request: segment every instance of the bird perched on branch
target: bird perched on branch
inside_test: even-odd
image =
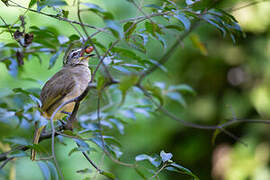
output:
[[[77,48],[67,52],[64,57],[63,61],[63,65],[62,69],[58,72],[46,82],[42,89],[40,97],[42,104],[41,108],[43,116],[48,119],[50,119],[55,110],[63,103],[69,100],[77,97],[81,95],[87,87],[89,82],[91,78],[91,74],[90,70],[88,66],[88,58],[94,54],[90,54],[93,50],[93,46],[88,46],[84,48]],[[63,118],[68,112],[69,114],[72,112],[75,105],[75,101],[62,107],[55,115],[53,120],[57,120]],[[33,144],[38,144],[41,133],[45,126],[42,126],[35,130]],[[36,152],[34,149],[31,152],[31,160],[35,160]]]

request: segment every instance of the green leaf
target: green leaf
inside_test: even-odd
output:
[[[12,151],[12,152],[8,154],[8,158],[12,157],[16,157],[14,158],[19,157],[26,157],[27,155],[25,151],[19,150],[14,150],[16,151]]]
[[[147,177],[138,169],[139,168],[135,166],[134,168],[136,172],[139,176],[145,180],[147,180]]]
[[[167,92],[166,95],[167,96],[171,99],[176,101],[180,103],[183,107],[186,107],[187,105],[183,97],[180,93],[176,92]]]
[[[137,34],[133,35],[133,36],[130,43],[128,43],[128,45],[135,49],[136,50],[137,50],[143,53],[146,53],[145,42],[143,36],[140,35],[140,34]]]
[[[5,44],[5,47],[13,47],[17,48],[21,47],[17,44],[19,43],[9,43]]]
[[[26,139],[19,137],[15,137],[17,138],[5,138],[4,141],[7,142],[18,145],[29,145],[32,143],[29,143]]]
[[[178,31],[183,31],[184,30],[183,27],[176,25],[169,25],[165,26],[165,28],[170,29],[174,29]]]
[[[23,88],[15,88],[11,90],[15,93],[21,93],[26,95],[30,95],[30,92],[27,91],[22,89]]]
[[[35,3],[36,5],[37,0],[31,0],[28,6],[28,8],[31,8]]]
[[[124,27],[125,39],[128,41],[130,38],[131,34],[135,31],[137,24],[133,22],[128,22],[124,25],[123,29]]]
[[[115,47],[113,49],[112,47],[112,52],[118,53],[119,55],[125,57],[136,60],[140,59],[141,58],[137,56],[136,53],[135,53],[131,50],[123,48]]]
[[[145,27],[146,31],[147,32],[154,36],[155,37],[156,37],[156,33],[162,34],[160,27],[155,23],[146,21],[145,23]]]
[[[8,1],[9,0],[0,0],[7,6],[9,6]]]
[[[52,178],[52,180],[58,180],[59,178],[56,167],[55,166],[52,162],[48,161],[47,162],[47,166],[49,167],[51,176]]]
[[[84,141],[79,139],[74,139],[74,141],[78,144],[80,148],[83,148],[82,151],[83,149],[83,152],[90,150],[90,148],[88,144]]]
[[[42,105],[42,103],[40,99],[36,97],[31,94],[29,96],[40,108]]]
[[[42,1],[38,1],[37,6],[37,11],[40,11],[47,6],[53,7],[54,6],[63,6],[68,4],[63,0],[44,0]]]
[[[197,0],[187,0],[185,1],[187,5],[191,5],[195,3]]]
[[[151,156],[144,154],[140,154],[142,155],[137,155],[135,158],[136,161],[140,161],[147,160],[153,165],[156,167],[158,167],[161,163],[161,161],[155,157],[151,157]]]
[[[120,133],[120,134],[124,134],[124,127],[123,122],[122,124],[120,120],[119,122],[119,120],[114,118],[110,118],[109,121],[115,124],[115,125]]]
[[[162,45],[164,49],[165,48],[166,50],[167,46],[166,40],[161,36],[162,35],[157,34],[156,33],[157,37],[157,38]]]
[[[121,27],[116,21],[109,19],[105,19],[104,22],[105,22],[107,26],[115,37],[118,38],[123,38],[124,33],[123,32],[122,28]]]
[[[107,141],[106,142],[112,141],[110,142],[113,143],[117,145],[117,146],[121,146],[121,144],[115,137],[111,136],[107,136],[103,135],[103,139]]]
[[[196,93],[194,89],[188,85],[184,84],[179,84],[181,85],[171,85],[168,89],[168,91],[180,91],[182,93],[189,93],[193,95],[196,95]]]
[[[160,103],[160,106],[163,106],[164,102],[164,97],[163,99],[162,91],[159,87],[155,86],[154,87],[151,83],[147,83],[144,87],[147,91],[150,91],[151,95],[158,99]]]
[[[39,144],[34,144],[26,146],[28,147],[35,150],[35,151],[40,152],[47,152],[45,148]]]
[[[192,177],[196,180],[199,180],[199,178],[188,169],[182,166],[175,163],[172,163],[168,165],[170,166],[165,168],[165,169],[170,171],[174,171],[182,174],[186,174]]]
[[[130,76],[126,76],[122,78],[119,84],[119,89],[121,90],[122,94],[126,94],[127,91],[136,84],[138,80],[138,76],[134,75],[128,75]]]
[[[62,13],[64,18],[68,18],[69,13],[70,12],[62,9]]]
[[[220,25],[218,21],[221,21],[220,18],[214,16],[210,14],[206,14],[202,16],[203,19],[210,24],[214,26],[218,29],[223,33],[223,37],[225,37],[226,33],[226,29]]]
[[[155,4],[147,4],[149,5],[145,5],[145,7],[149,7],[150,8],[162,10],[162,7]]]
[[[68,152],[68,156],[71,156],[73,153],[78,152],[80,151],[78,147],[74,147],[76,148],[71,149],[69,153]]]
[[[174,15],[175,19],[176,18],[181,22],[182,22],[184,26],[186,31],[188,31],[190,28],[191,24],[189,19],[187,18],[185,14],[181,13]]]
[[[153,65],[157,65],[159,69],[160,68],[162,71],[167,72],[168,72],[165,66],[164,66],[157,61],[152,59],[150,59],[148,63]]]
[[[92,137],[94,138],[89,138],[89,140],[97,145],[102,149],[104,148],[103,145],[101,138],[97,137]]]
[[[123,77],[120,82],[118,87],[122,94],[122,98],[119,106],[121,106],[125,101],[126,95],[128,90],[135,85],[138,81],[138,76],[133,74],[132,75],[128,75]]]
[[[166,161],[172,160],[170,159],[174,156],[170,153],[166,153],[162,150],[160,153],[160,157],[162,158],[163,163],[168,162]]]
[[[70,36],[69,37],[70,41],[73,41],[81,39],[80,38],[78,35],[74,34]]]
[[[80,3],[88,7],[90,11],[94,12],[95,13],[102,13],[107,12],[99,6],[95,4],[91,3]]]
[[[72,131],[70,130],[65,130],[61,133],[68,135],[69,136],[79,137],[78,138],[80,137]]]
[[[10,58],[9,61],[11,62],[8,67],[8,70],[10,71],[8,71],[10,75],[16,78],[18,74],[18,65],[17,60],[13,59],[15,58]]]
[[[92,173],[92,170],[88,168],[86,168],[84,169],[75,171],[78,173],[87,174],[88,173]]]
[[[112,180],[116,180],[116,179],[115,175],[109,172],[103,171],[99,174],[101,174]]]
[[[38,164],[42,172],[43,176],[45,180],[51,180],[51,175],[49,167],[48,168],[47,163],[40,161],[38,161]]]
[[[107,146],[111,153],[118,159],[122,156],[123,152],[121,152],[119,147],[113,145],[109,145]]]
[[[130,71],[128,69],[121,66],[113,65],[112,67],[117,70],[121,72],[126,74],[130,74]]]
[[[68,4],[64,1],[66,0],[44,0],[42,1],[38,1],[41,3],[38,5],[43,6],[63,6]]]
[[[104,86],[106,81],[104,76],[100,76],[98,77],[97,86],[97,90],[101,91],[99,90],[103,89]]]

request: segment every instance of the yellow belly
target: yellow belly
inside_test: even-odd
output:
[[[66,105],[57,112],[54,117],[53,120],[57,120],[62,119],[65,115],[66,117],[66,114],[61,112],[62,111],[63,111],[67,112],[72,113],[73,110],[75,105],[75,102],[71,103],[70,103]],[[49,120],[51,117],[53,113],[59,105],[58,106],[49,112],[43,112],[43,116]]]

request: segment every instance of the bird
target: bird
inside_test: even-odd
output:
[[[91,79],[91,71],[88,66],[88,58],[95,54],[90,54],[93,50],[93,46],[87,46],[83,48],[76,48],[69,51],[65,55],[63,61],[63,67],[48,80],[43,87],[40,94],[40,100],[42,104],[40,108],[43,116],[49,120],[56,109],[63,103],[69,100],[77,97],[81,95],[87,87]],[[66,114],[70,114],[75,106],[75,101],[62,107],[54,116],[53,120],[57,120],[63,118]],[[41,133],[45,127],[45,124],[35,130],[33,144],[38,144]],[[36,152],[33,148],[31,151],[31,160],[34,161],[36,156]]]

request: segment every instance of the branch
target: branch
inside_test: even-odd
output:
[[[103,171],[97,167],[97,166],[88,156],[85,152],[82,152],[82,153],[84,156],[93,167],[97,170],[100,175]],[[76,143],[78,147],[80,147],[78,143]]]
[[[169,111],[162,107],[155,101],[154,100],[151,94],[146,91],[142,86],[138,85],[137,86],[144,94],[147,97],[153,102],[153,104],[157,106],[158,108],[157,110],[161,111],[164,114],[170,118],[179,122],[184,125],[184,126],[198,129],[209,130],[214,130],[219,129],[219,130],[224,132],[223,129],[232,125],[239,123],[259,123],[266,124],[270,125],[270,120],[266,120],[248,119],[235,119],[219,125],[202,125],[194,123],[188,122],[184,120],[169,112]],[[226,134],[228,134],[227,132]]]
[[[154,179],[156,176],[157,178],[157,176],[163,169],[167,167],[167,163],[165,162],[159,170],[151,177],[148,179],[150,180]]]
[[[27,8],[11,0],[8,1],[12,3],[16,5],[8,5],[12,7],[17,7],[28,10],[32,12],[40,14],[46,16],[56,19],[67,22],[79,25],[83,25],[79,22],[74,20],[70,20],[66,18],[61,17],[57,15],[48,14],[46,13],[37,11],[33,9]],[[87,24],[82,24],[85,26],[90,28],[95,29],[102,32],[105,31],[101,28],[100,28]]]
[[[11,157],[6,159],[5,160],[1,165],[0,168],[0,171],[7,163],[15,158],[16,157]]]

